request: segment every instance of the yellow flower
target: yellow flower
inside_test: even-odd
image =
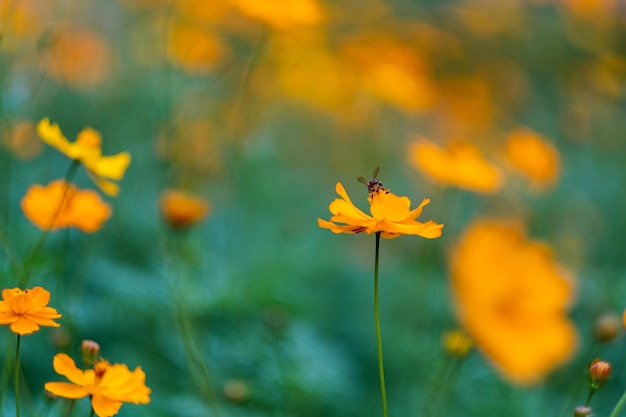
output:
[[[131,160],[130,154],[126,151],[112,156],[102,156],[101,137],[98,132],[90,128],[84,129],[79,133],[76,142],[69,142],[63,135],[61,130],[57,124],[51,125],[48,118],[44,118],[37,124],[37,131],[42,140],[70,158],[83,164],[96,185],[106,193],[115,196],[119,191],[118,185],[108,180],[121,180]]]
[[[109,205],[103,202],[99,194],[92,190],[81,190],[63,180],[54,180],[46,186],[34,185],[30,187],[20,203],[26,217],[35,225],[43,230],[54,230],[67,227],[75,227],[85,232],[90,233],[96,232],[110,216],[112,211]]]
[[[410,200],[406,197],[400,197],[386,190],[381,190],[371,194],[369,198],[371,216],[366,214],[355,206],[350,199],[342,184],[338,182],[336,186],[336,192],[341,197],[334,200],[328,207],[333,216],[328,221],[317,218],[319,227],[329,229],[334,233],[358,233],[365,232],[369,234],[380,232],[382,237],[389,238],[394,238],[404,234],[418,235],[427,238],[437,238],[441,236],[443,225],[430,221],[423,223],[416,221],[422,211],[423,207],[429,203],[430,199],[424,199],[417,208],[410,210]]]
[[[560,171],[560,156],[556,147],[550,143],[538,133],[525,127],[521,127],[510,132],[508,136],[506,148],[506,155],[509,162],[518,170],[531,181],[540,186],[545,186],[550,185],[558,179]]]
[[[171,227],[176,229],[187,228],[200,221],[207,215],[210,207],[208,203],[203,199],[178,190],[168,190],[162,193],[159,203],[161,214],[163,218]]]
[[[54,370],[59,374],[66,377],[72,383],[64,382],[49,382],[44,385],[45,389],[51,393],[58,396],[71,399],[77,399],[90,396],[92,408],[98,417],[109,417],[117,414],[124,401],[136,404],[149,404],[151,390],[145,384],[145,374],[139,366],[131,372],[125,364],[111,364],[102,358],[93,364],[93,369],[81,370],[77,368],[74,360],[64,353],[55,355],[53,362]]]
[[[528,384],[536,382],[552,369],[570,358],[574,353],[577,343],[577,333],[574,326],[567,317],[565,311],[573,294],[573,285],[568,273],[556,262],[550,250],[546,245],[528,240],[520,226],[484,220],[470,226],[454,251],[451,261],[452,290],[460,320],[477,345],[505,376],[517,383]]]
[[[497,192],[502,186],[504,182],[501,170],[495,165],[486,160],[479,149],[469,142],[454,141],[445,150],[427,139],[421,138],[409,145],[408,156],[410,165],[441,183],[453,185],[481,193],[490,193]]]
[[[44,326],[59,327],[60,325],[52,320],[63,317],[55,309],[47,306],[50,299],[50,293],[42,287],[38,286],[31,289],[22,290],[18,288],[8,289],[3,289],[2,294],[3,299],[0,303],[0,324],[10,324],[11,331],[20,335],[29,334],[39,330],[39,326]]]

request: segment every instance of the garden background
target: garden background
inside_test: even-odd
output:
[[[618,0],[409,1],[225,0],[153,0],[79,1],[0,0],[0,228],[3,240],[0,273],[2,288],[18,287],[15,265],[25,261],[43,232],[24,216],[20,203],[30,186],[63,178],[71,161],[39,139],[35,125],[46,116],[72,141],[85,126],[101,132],[104,155],[128,151],[132,158],[116,197],[102,196],[114,211],[99,231],[90,234],[71,228],[51,232],[37,257],[29,261],[29,286],[42,285],[52,293],[51,305],[63,315],[58,329],[47,328],[22,339],[23,415],[64,415],[65,402],[45,398],[43,383],[63,379],[52,370],[52,356],[63,351],[78,359],[82,339],[97,340],[107,360],[142,367],[152,392],[149,405],[123,405],[120,416],[349,416],[381,414],[372,296],[374,234],[336,235],[318,227],[317,218],[328,219],[336,183],[341,181],[355,204],[367,213],[367,188],[356,180],[380,166],[378,177],[391,192],[410,198],[414,208],[424,198],[431,198],[419,220],[445,224],[440,239],[405,236],[381,242],[380,275],[381,320],[390,415],[417,416],[566,416],[586,400],[586,370],[595,356],[611,362],[613,375],[591,403],[598,416],[608,415],[626,388],[626,348],[620,319],[626,304],[625,274],[626,40],[626,6]],[[546,244],[551,262],[567,269],[571,285],[570,303],[562,309],[578,334],[570,349],[529,383],[503,371],[480,342],[460,359],[446,350],[441,338],[449,331],[464,328],[452,287],[456,251],[469,228],[480,220],[517,222],[526,241]],[[166,189],[186,190],[211,204],[207,217],[184,230],[169,226],[158,206]],[[0,415],[15,414],[10,376],[16,338],[4,327],[0,340],[3,353]],[[597,344],[598,318],[619,319],[619,336]],[[540,149],[511,150],[514,134],[535,139]],[[73,182],[82,188],[98,189],[80,168]],[[479,267],[507,271],[507,257]],[[77,402],[72,415],[88,415],[88,402]]]

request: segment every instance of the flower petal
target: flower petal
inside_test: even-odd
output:
[[[76,159],[77,155],[68,140],[64,137],[58,124],[50,124],[49,118],[43,118],[37,125],[37,132],[41,139],[47,144],[55,148],[72,159]]]
[[[85,166],[97,176],[117,180],[122,179],[128,166],[131,161],[131,155],[127,152],[122,152],[112,156],[103,156],[99,158],[92,163],[88,164],[86,162]]]
[[[73,399],[77,399],[82,398],[90,394],[88,391],[81,387],[70,383],[64,382],[49,382],[44,385],[44,389],[55,395],[65,398]]]
[[[29,292],[26,295],[26,302],[24,308],[24,313],[28,314],[32,312],[37,312],[41,310],[47,305],[50,300],[50,292],[39,286],[37,286],[27,291]]]
[[[407,197],[401,197],[392,193],[380,192],[374,195],[370,209],[370,211],[375,219],[379,221],[394,222],[398,222],[406,219],[409,215],[410,201]]]
[[[425,222],[427,223],[415,222],[410,224],[398,223],[388,223],[385,228],[385,232],[396,234],[403,234],[418,235],[425,238],[432,239],[440,237],[442,233],[443,224],[438,224],[432,221]]]
[[[91,401],[92,407],[94,411],[98,417],[109,417],[117,414],[123,402],[111,399],[103,395],[99,394],[93,394]]]
[[[56,372],[60,375],[64,376],[70,381],[75,384],[80,385],[85,385],[89,382],[85,376],[84,372],[77,368],[74,360],[66,354],[62,353],[55,355],[53,359],[53,367]]]
[[[28,316],[24,316],[20,315],[10,326],[11,331],[20,335],[30,334],[34,332],[39,330],[39,326],[38,323]]]
[[[408,213],[407,219],[416,220],[421,214],[424,206],[430,203],[430,199],[428,198],[424,198],[418,207],[412,210]]]

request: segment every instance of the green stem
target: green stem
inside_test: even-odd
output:
[[[376,235],[375,256],[374,279],[374,301],[375,319],[377,342],[380,384],[382,403],[384,417],[388,417],[387,407],[383,360],[382,344],[380,327],[379,310],[378,274],[379,266],[379,249],[381,232],[377,232]]]
[[[31,262],[35,261],[44,245],[58,216],[62,209],[70,187],[70,183],[76,172],[80,164],[79,160],[73,160],[64,178],[66,184],[62,196],[56,209],[46,228],[40,236],[38,240],[33,247],[33,248],[29,257],[25,263],[23,270],[23,274],[20,278],[20,286],[21,288],[25,287],[28,279],[28,268]]]
[[[595,390],[590,388],[589,391],[585,404],[585,406],[589,406],[590,402],[592,397],[595,392]]]
[[[617,417],[619,413],[623,407],[626,403],[626,390],[620,399],[611,413],[609,417]]]
[[[19,373],[20,365],[19,358],[20,342],[21,338],[19,334],[17,336],[17,342],[15,360],[15,374],[14,389],[15,393],[16,411],[16,417],[20,417],[20,413],[19,390]]]

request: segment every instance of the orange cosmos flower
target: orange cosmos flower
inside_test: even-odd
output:
[[[409,145],[408,154],[409,164],[439,182],[482,193],[492,193],[500,190],[504,182],[501,170],[495,165],[487,161],[477,147],[469,142],[456,141],[450,144],[447,149],[443,149],[434,143],[424,138],[420,138]]]
[[[59,327],[60,325],[52,320],[63,317],[55,309],[47,306],[50,299],[50,292],[39,286],[32,289],[22,290],[18,288],[8,289],[3,289],[2,294],[3,299],[0,303],[0,325],[10,324],[11,331],[20,335],[29,334],[39,330],[39,326],[44,326]]]
[[[46,186],[34,185],[30,187],[20,203],[26,217],[35,225],[43,230],[54,230],[67,227],[75,227],[85,232],[90,233],[96,232],[110,216],[112,211],[109,205],[103,202],[97,192],[90,190],[81,190],[63,180],[54,180]]]
[[[208,203],[203,199],[178,190],[168,190],[162,193],[159,204],[162,217],[171,227],[176,229],[187,228],[200,221],[207,215],[210,207]]]
[[[552,369],[570,358],[575,351],[577,339],[576,329],[568,319],[565,312],[573,293],[573,285],[567,272],[557,264],[549,248],[545,245],[528,240],[520,226],[484,220],[476,222],[468,229],[456,248],[451,259],[452,289],[461,321],[477,345],[505,376],[515,382],[528,384],[536,382]]]
[[[538,185],[545,186],[554,183],[558,178],[560,171],[560,157],[557,148],[544,139],[542,135],[528,128],[522,127],[509,132],[506,148],[506,155],[509,162],[525,176]]]
[[[131,159],[129,152],[122,152],[112,156],[102,156],[101,137],[98,132],[90,128],[85,128],[79,133],[76,141],[71,143],[64,137],[61,130],[57,124],[51,125],[48,118],[44,118],[37,124],[37,132],[42,140],[70,158],[83,164],[96,185],[106,193],[114,196],[118,194],[119,188],[117,184],[107,180],[108,179],[120,181],[123,177],[126,169],[130,163]]]
[[[382,190],[370,194],[369,200],[371,216],[366,214],[355,206],[350,199],[342,184],[338,182],[335,189],[340,198],[335,199],[328,207],[333,216],[328,221],[317,218],[319,227],[329,229],[334,233],[358,233],[365,232],[369,234],[380,232],[382,237],[389,238],[394,238],[404,234],[418,235],[427,238],[437,238],[441,236],[443,225],[430,221],[423,223],[416,221],[422,211],[423,207],[429,203],[430,199],[424,199],[417,208],[410,210],[410,200],[406,197],[400,197],[386,190]]]
[[[319,24],[323,18],[323,14],[317,0],[278,0],[268,1],[246,0],[231,0],[231,2],[241,13],[250,17],[267,23],[273,27],[280,29],[288,29]]]
[[[54,370],[59,374],[66,377],[72,383],[64,382],[49,382],[45,384],[44,388],[51,393],[58,396],[71,399],[77,399],[90,396],[92,408],[98,417],[109,417],[117,414],[124,401],[136,404],[149,404],[151,390],[145,384],[145,374],[139,366],[131,372],[125,364],[115,364],[111,365],[107,360],[101,359],[95,362],[92,369],[82,370],[78,369],[73,359],[63,353],[55,355],[53,362]]]

